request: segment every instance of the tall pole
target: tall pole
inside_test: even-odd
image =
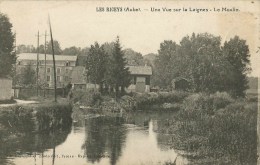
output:
[[[45,30],[45,43],[44,50],[45,56],[45,60],[44,67],[45,65],[44,70],[44,98],[46,94],[46,83],[47,85],[46,76],[46,41],[47,33]]]
[[[39,76],[38,78],[39,74],[39,32],[38,30],[37,39],[37,66],[36,70],[37,74],[36,79],[36,83],[37,97],[38,95],[38,80]]]
[[[56,87],[56,69],[55,62],[54,47],[52,33],[51,25],[50,18],[51,17],[48,17],[49,19],[50,34],[51,38],[52,52],[53,57],[53,61],[54,75],[54,92],[55,102],[57,102]]]
[[[13,83],[14,87],[16,87],[16,79],[17,77],[16,77],[16,65],[18,64],[16,63],[17,61],[16,61],[14,66],[15,68],[14,68],[14,83]],[[18,51],[16,50],[17,49],[16,47],[18,47],[16,46],[16,32],[14,33],[14,43],[15,45],[14,45],[14,52],[16,57],[16,52]],[[15,88],[14,88],[14,91],[15,91]],[[15,93],[15,92],[14,93]]]

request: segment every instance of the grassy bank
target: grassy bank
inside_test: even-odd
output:
[[[0,104],[13,104],[17,102],[12,98],[11,99],[5,100],[0,100]]]
[[[86,92],[80,91],[75,91],[73,92],[73,96],[71,100],[74,103],[86,106],[103,109],[105,111],[120,111],[120,109],[127,110],[125,111],[142,110],[160,110],[164,109],[171,110],[179,110],[183,100],[190,94],[186,92],[176,91],[172,92],[150,93],[133,93],[126,95],[123,96],[115,101],[115,98],[108,95],[102,95],[98,92],[92,91],[94,90],[90,90]]]
[[[177,110],[179,109],[182,102],[189,94],[189,93],[181,91],[174,91],[170,92],[166,92],[150,93],[138,94],[134,94],[133,97],[135,102],[135,106],[134,108],[138,110],[149,110],[162,109]]]
[[[256,138],[257,114],[257,102],[250,102],[245,99],[233,99],[226,93],[218,93],[210,95],[200,93],[188,96],[183,103],[181,109],[171,121],[167,121],[160,131],[160,133],[166,133],[171,134],[171,144],[173,148],[178,150],[192,160],[193,160],[194,164],[206,164],[210,162],[215,164],[244,165],[246,164],[251,165],[256,164],[256,150],[257,142]]]
[[[71,124],[71,120],[72,106],[67,103],[52,103],[51,102],[47,103],[26,105],[18,105],[6,107],[0,107],[0,142],[2,143],[6,141],[11,139],[15,139],[23,136],[27,133],[33,133],[31,132],[39,133],[45,131],[49,131],[53,129],[57,129],[64,128]]]

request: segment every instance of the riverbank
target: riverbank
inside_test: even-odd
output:
[[[256,164],[257,156],[257,140],[256,136],[257,116],[257,102],[249,100],[253,99],[233,99],[226,93],[218,93],[209,95],[201,93],[197,94],[193,94],[187,97],[183,102],[181,110],[177,112],[173,119],[161,123],[161,129],[157,132],[169,135],[168,136],[168,145],[177,150],[179,154],[187,158],[193,164],[217,164],[240,165],[246,164],[251,165]]]
[[[63,103],[44,102],[42,103],[34,104],[30,104],[14,105],[6,107],[0,107],[0,139],[1,143],[19,138],[24,135],[28,132],[35,133],[40,133],[45,131],[49,131],[53,129],[58,129],[67,127],[71,122],[72,107],[69,103],[61,102]]]
[[[157,130],[159,134],[163,134],[167,135],[168,141],[167,145],[172,147],[194,164],[221,164],[229,164],[233,165],[246,164],[256,164],[257,157],[256,152],[257,141],[256,136],[257,96],[249,96],[246,98],[233,98],[225,92],[212,94],[177,92],[167,93],[157,93],[135,94],[123,96],[118,101],[108,96],[102,96],[99,94],[89,95],[92,99],[88,99],[88,103],[84,102],[87,97],[83,95],[81,99],[77,99],[76,104],[84,104],[90,107],[95,107],[94,112],[99,114],[108,115],[115,113],[141,111],[162,111],[175,112],[173,119],[168,119],[161,123]]]

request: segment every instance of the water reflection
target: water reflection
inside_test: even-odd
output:
[[[152,164],[164,164],[174,162],[176,155],[175,150],[165,147],[165,143],[156,132],[160,126],[160,121],[170,117],[169,114],[163,113],[132,113],[126,114],[122,117],[107,117],[94,114],[93,115],[85,114],[84,111],[74,111],[73,118],[73,126],[67,130],[62,129],[55,131],[55,134],[49,133],[31,135],[29,134],[25,137],[19,140],[19,144],[17,144],[13,147],[9,145],[5,148],[13,148],[12,151],[7,154],[9,163],[16,165],[25,164],[48,165],[52,164],[59,165],[68,165],[75,164],[82,165],[89,164],[112,165],[116,165],[127,164],[131,165]],[[33,155],[30,157],[19,157],[19,155],[27,155],[25,154]],[[0,162],[0,164],[9,164],[6,162]]]
[[[99,162],[101,158],[105,157],[109,157],[110,159],[110,163],[111,165],[115,165],[117,160],[121,154],[122,150],[122,147],[125,141],[127,129],[123,126],[123,119],[121,118],[103,117],[98,117],[96,118],[89,118],[86,122],[85,126],[86,136],[85,144],[83,146],[85,155],[87,155],[87,160],[93,163],[98,162]]]
[[[12,160],[16,158],[26,158],[31,157],[36,158],[35,154],[39,155],[44,153],[44,151],[45,151],[63,143],[66,140],[67,136],[71,131],[71,122],[66,128],[62,128],[54,130],[48,131],[42,133],[38,133],[26,132],[20,135],[20,137],[13,139],[11,139],[4,143],[0,141],[0,164],[7,165],[11,164],[15,164]]]

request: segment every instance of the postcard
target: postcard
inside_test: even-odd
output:
[[[176,165],[190,165],[221,164],[238,165],[243,164],[254,165],[259,164],[260,145],[259,108],[259,102],[260,48],[260,1],[251,0],[207,1],[209,0],[193,1],[74,1],[70,0],[62,1],[16,1],[0,0],[0,165],[7,165]]]

